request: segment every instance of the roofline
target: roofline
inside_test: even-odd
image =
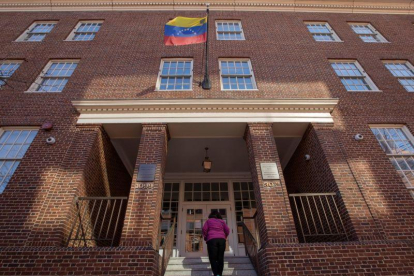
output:
[[[303,0],[299,1],[295,0],[258,0],[254,1],[238,0],[221,0],[210,4],[210,10],[247,11],[275,11],[298,12],[351,13],[388,14],[397,14],[414,15],[414,0],[361,0],[357,1],[351,0],[344,0],[340,1],[336,0]],[[205,10],[205,1],[194,0],[190,2],[177,0],[162,0],[150,2],[143,0],[130,0],[126,1],[108,0],[44,0],[6,0],[6,2],[0,3],[0,12],[11,12],[22,11],[20,12],[47,11],[127,11],[194,10]]]

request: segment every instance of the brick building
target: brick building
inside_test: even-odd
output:
[[[213,89],[204,91],[199,85],[204,73],[204,45],[200,44],[175,47],[163,45],[164,23],[177,16],[204,17],[204,2],[195,1],[35,0],[2,0],[0,8],[0,275],[163,275],[206,275],[206,248],[199,230],[211,209],[219,209],[232,230],[226,252],[226,275],[414,275],[414,2],[409,0],[342,0],[211,1],[209,23],[209,69]],[[201,165],[207,155],[212,162],[211,172],[205,173]]]

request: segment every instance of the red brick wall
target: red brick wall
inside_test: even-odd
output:
[[[1,265],[0,268],[0,275],[152,275],[157,275],[159,254],[153,250],[144,247],[94,248],[75,248],[41,247],[1,247],[0,252]]]
[[[81,127],[77,133],[73,142],[66,154],[59,174],[50,190],[46,200],[44,201],[41,213],[27,241],[27,245],[35,246],[44,245],[59,245],[64,243],[69,233],[73,221],[76,216],[74,205],[74,196],[128,196],[131,178],[117,154],[106,133],[100,127]],[[110,161],[111,165],[107,165]]]
[[[168,129],[166,124],[149,124],[143,126],[137,159],[135,167],[125,222],[121,239],[122,246],[151,246],[155,249],[158,245],[158,240],[159,228],[163,190],[163,176],[165,171],[167,152]],[[155,180],[152,182],[137,182],[138,171],[141,164],[156,164],[156,169]],[[144,187],[140,185],[151,185]]]
[[[311,124],[304,134],[302,139],[284,171],[288,193],[290,194],[301,193],[326,193],[333,192],[337,195],[329,200],[330,203],[326,211],[322,208],[320,212],[328,214],[332,214],[331,210],[335,211],[337,206],[342,219],[337,218],[335,221],[336,225],[332,224],[332,228],[336,229],[335,225],[341,228],[343,222],[347,236],[326,236],[314,237],[314,241],[323,241],[354,240],[357,238],[347,210],[337,185],[329,163],[324,153],[324,150],[313,126]],[[295,222],[298,233],[301,233],[301,228],[306,227],[305,231],[312,231],[316,233],[311,226],[309,230],[306,222],[301,226],[298,220],[298,212],[302,214],[302,207],[309,218],[312,218],[310,224],[315,221],[317,226],[319,221],[324,222],[324,226],[318,226],[321,233],[330,227],[324,219],[318,219],[319,217],[316,208],[322,202],[329,202],[324,198],[316,198],[317,206],[310,198],[311,204],[303,198],[304,206],[300,199],[290,198],[292,211],[295,217]],[[310,155],[310,160],[305,160],[305,154]],[[307,242],[312,242],[312,238],[309,236]],[[306,212],[312,208],[313,213]],[[296,199],[296,204],[300,203],[299,209],[295,204]],[[336,207],[332,202],[335,197],[335,201]],[[311,216],[316,216],[314,220]],[[305,240],[301,238],[302,243]]]

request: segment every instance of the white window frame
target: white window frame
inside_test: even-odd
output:
[[[410,70],[414,72],[414,67],[409,61],[405,60],[383,60],[384,66],[388,63],[397,63],[406,65]],[[386,68],[392,76],[396,78],[399,82],[400,79],[414,79],[414,76],[410,77],[408,77],[394,76],[391,71],[391,70],[386,67]],[[404,85],[400,83],[400,84],[406,91],[410,93],[414,93],[414,92],[410,91],[407,90]]]
[[[389,43],[381,33],[377,30],[375,28],[371,23],[363,22],[348,22],[349,25],[353,32],[360,37],[360,39],[365,43]],[[380,41],[374,42],[370,42],[364,41],[361,37],[364,34],[359,34],[355,32],[355,31],[352,27],[352,25],[356,25],[365,26],[369,28],[374,34],[378,39]]]
[[[165,58],[161,59],[158,75],[156,84],[156,88],[155,91],[161,91],[159,92],[168,91],[192,91],[193,89],[193,83],[194,71],[193,73],[194,60],[191,58]],[[161,78],[163,76],[162,73],[163,66],[165,61],[191,61],[191,68],[190,85],[190,89],[170,90],[160,90]],[[176,77],[177,75],[175,76],[171,75],[172,77]],[[178,77],[180,76],[179,74]]]
[[[327,42],[343,42],[340,37],[336,34],[335,30],[331,27],[329,23],[325,21],[304,21],[304,23],[308,32],[310,33],[312,37],[315,42],[322,42],[320,43]],[[332,41],[324,41],[316,40],[314,36],[314,34],[318,34],[316,33],[312,33],[308,28],[307,24],[318,24],[325,25],[331,33],[332,36],[334,40]]]
[[[409,141],[413,144],[414,144],[414,137],[413,135],[407,127],[406,125],[400,124],[372,124],[374,125],[369,125],[371,132],[374,136],[374,137],[381,149],[382,149],[378,140],[372,132],[373,127],[374,128],[386,128],[401,129],[402,131],[406,136]],[[413,157],[414,159],[414,154],[387,154],[384,150],[384,154],[388,157],[390,161],[392,166],[391,158],[400,157]],[[414,182],[406,185],[406,187],[410,192],[414,199]],[[397,174],[398,174],[398,170],[394,168]],[[411,185],[412,186],[407,186],[407,185]]]
[[[53,59],[55,60],[50,60],[43,69],[39,75],[27,91],[24,92],[27,93],[59,93],[63,92],[63,90],[59,92],[58,91],[54,92],[46,91],[37,91],[38,87],[40,86],[43,79],[46,73],[49,69],[53,63],[62,62],[67,62],[78,63],[81,61],[78,59],[62,59],[64,60],[57,59]],[[69,79],[72,77],[68,77]]]
[[[258,89],[254,74],[254,72],[252,67],[251,60],[248,58],[219,58],[219,67],[220,79],[221,91],[257,91]],[[253,89],[224,89],[223,86],[223,82],[222,78],[223,76],[222,74],[221,61],[247,61],[248,63],[251,74],[252,80]],[[237,75],[228,75],[231,76],[239,76]],[[245,76],[247,75],[242,75]]]
[[[36,136],[37,136],[39,128],[37,127],[24,126],[22,127],[0,127],[0,138],[4,133],[6,131],[22,131],[27,130],[32,131],[36,130],[37,132]],[[16,169],[17,172],[18,167],[24,158],[27,151],[26,152],[21,158],[12,158],[0,159],[1,160],[17,160],[20,162]],[[7,186],[8,184],[7,182],[6,185],[4,187],[3,191],[0,190],[0,194],[2,194]],[[29,146],[28,150],[29,150],[32,143]],[[37,137],[33,138],[36,139],[36,138]]]
[[[95,39],[89,40],[74,40],[75,35],[78,29],[79,29],[82,24],[93,23],[99,23],[103,24],[104,22],[104,20],[80,20],[72,30],[68,37],[67,37],[65,41],[74,41],[79,42],[92,41]],[[95,33],[95,37],[100,30],[100,28],[98,32],[89,32],[91,33]]]
[[[245,37],[243,27],[241,21],[242,20],[217,20],[215,21],[216,33],[216,39],[222,41],[241,41],[245,40]],[[241,39],[221,39],[219,38],[218,23],[239,23],[241,31]],[[234,31],[229,32],[232,33],[238,33],[240,32]]]
[[[4,81],[7,85],[7,79],[9,79],[15,72],[16,71],[20,68],[20,66],[23,62],[23,60],[19,60],[7,59],[8,60],[4,60],[0,61],[0,65],[7,63],[18,63],[19,65],[19,67],[14,71],[12,75],[8,76],[2,76],[2,81]],[[0,90],[3,87],[0,82]]]
[[[342,77],[337,74],[333,68],[331,64],[334,63],[354,63],[359,71],[361,72],[363,76],[361,77],[355,77],[358,78],[363,78],[371,89],[372,90],[348,90],[342,82],[342,80],[341,83],[345,89],[349,92],[358,92],[356,93],[365,92],[382,92],[375,84],[370,77],[359,63],[357,60],[341,60],[329,59],[329,61],[331,68],[340,80],[341,80]]]
[[[27,41],[26,39],[31,30],[38,24],[55,24],[54,28],[58,23],[58,21],[35,21],[17,38],[16,42],[43,42],[44,40],[44,39],[40,41]],[[46,39],[47,34],[53,31],[54,27],[50,32],[46,33],[45,37]]]

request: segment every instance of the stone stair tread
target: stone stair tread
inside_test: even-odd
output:
[[[211,270],[211,266],[197,265],[195,265],[190,267],[174,266],[168,267],[168,271],[193,270]],[[225,265],[224,269],[227,270],[254,270],[254,267],[250,264],[246,264],[245,266],[229,267]]]

